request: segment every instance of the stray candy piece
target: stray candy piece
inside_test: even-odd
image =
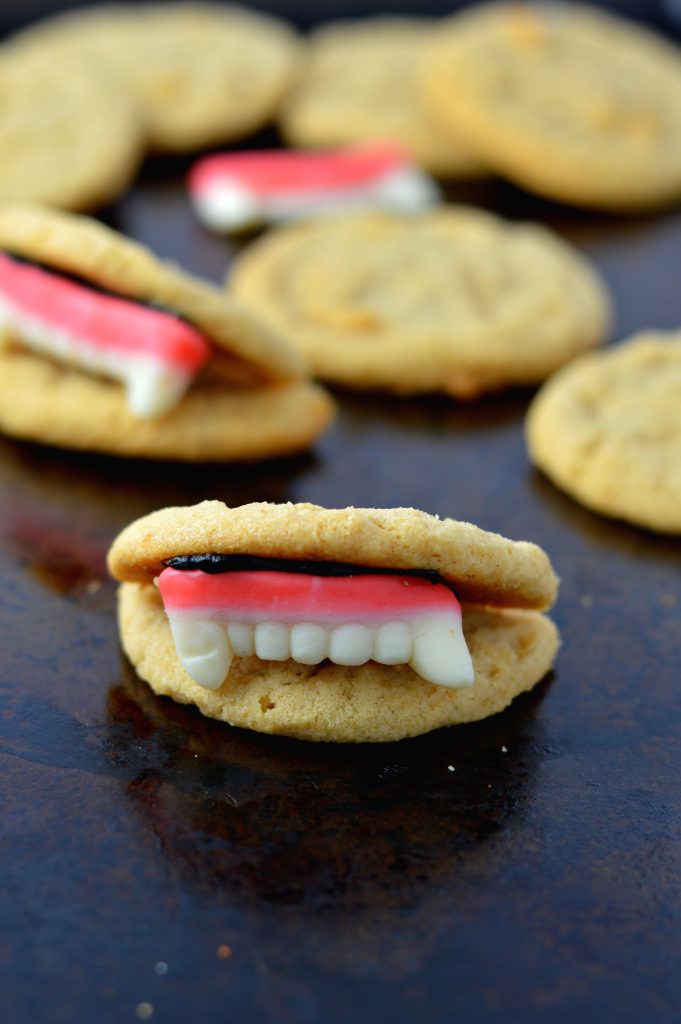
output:
[[[544,677],[559,645],[556,628],[541,611],[553,602],[557,582],[546,555],[533,544],[516,543],[453,520],[441,520],[413,509],[326,509],[312,505],[256,503],[232,509],[214,500],[189,508],[168,508],[134,522],[117,538],[109,554],[110,572],[122,582],[119,594],[119,623],[124,648],[137,670],[155,692],[198,707],[205,714],[234,725],[311,740],[369,742],[393,740],[493,714]]]
[[[377,208],[409,213],[424,210],[441,200],[440,190],[428,175],[417,167],[401,150],[391,145],[369,145],[340,149],[305,151],[268,151],[228,153],[205,157],[194,166],[189,177],[189,194],[198,217],[208,227],[217,231],[234,231],[264,223],[286,221],[318,213]]]

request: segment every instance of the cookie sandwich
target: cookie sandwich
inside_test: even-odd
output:
[[[609,300],[603,283],[585,258],[555,234],[538,225],[508,222],[473,207],[451,206],[412,216],[382,213],[335,215],[277,228],[242,251],[232,266],[228,287],[230,295],[257,314],[303,354],[317,377],[349,387],[383,389],[403,394],[438,391],[463,399],[511,385],[529,385],[540,381],[579,352],[603,341],[609,326]]]
[[[163,509],[134,522],[117,537],[109,553],[109,570],[119,582],[119,626],[123,646],[137,672],[157,694],[196,705],[203,714],[240,727],[317,741],[366,742],[397,740],[447,725],[476,720],[501,711],[515,696],[535,685],[551,667],[559,643],[556,627],[542,612],[556,599],[557,581],[545,552],[531,543],[511,541],[468,524],[435,517],[413,509],[325,509],[315,505],[254,503],[232,509],[215,500],[192,507]]]
[[[156,259],[151,252],[95,221],[33,205],[14,205],[0,209],[0,429],[11,435],[53,445],[149,458],[199,460],[251,459],[294,452],[306,448],[327,425],[334,411],[328,395],[307,380],[302,360],[251,315],[232,303],[222,291]]]
[[[681,332],[645,332],[600,353],[582,357],[552,377],[538,393],[529,409],[526,428],[530,459],[559,487],[592,510],[663,533],[681,534]]]
[[[518,184],[551,199],[589,207],[627,211],[668,203],[681,197],[681,49],[670,40],[598,8],[576,3],[500,3],[479,4],[443,22],[420,67],[422,101],[454,144],[461,140],[491,169]]]

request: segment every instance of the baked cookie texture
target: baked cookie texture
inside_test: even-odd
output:
[[[389,140],[403,145],[413,159],[437,176],[445,178],[469,178],[485,176],[486,172],[481,162],[450,135],[444,139],[439,124],[426,109],[420,98],[417,83],[420,61],[429,41],[435,36],[437,22],[424,18],[402,18],[385,16],[356,22],[331,23],[311,33],[300,74],[281,111],[279,127],[290,144],[303,147],[340,145],[379,140]]]
[[[422,63],[421,96],[431,113],[454,138],[461,138],[490,168],[526,188],[553,199],[597,208],[631,210],[667,203],[681,196],[681,53],[676,45],[638,26],[597,9],[575,3],[557,5],[496,3],[479,5],[444,22]]]
[[[119,594],[119,624],[123,647],[138,672],[158,694],[196,705],[203,714],[246,728],[316,741],[381,742],[412,736],[443,726],[479,719],[502,710],[515,696],[535,685],[549,670],[560,642],[553,622],[541,613],[555,598],[558,583],[545,552],[531,543],[511,541],[468,524],[434,517],[413,509],[326,509],[313,505],[256,503],[232,509],[215,500],[190,508],[163,509],[131,524],[115,541],[109,554],[110,572],[122,582]],[[350,561],[356,564],[397,568],[434,568],[453,583],[464,608],[464,632],[475,668],[475,684],[468,690],[449,690],[426,683],[407,666],[388,667],[372,662],[351,669],[327,662],[314,666],[236,657],[222,687],[209,692],[191,680],[177,657],[159,593],[152,581],[168,557],[204,551],[257,554],[300,559]]]
[[[526,430],[530,458],[554,483],[584,505],[600,513],[665,533],[681,533],[681,333],[645,332],[603,352],[582,357],[560,371],[544,385],[529,408]]]
[[[356,388],[381,388],[404,394],[439,391],[464,399],[505,386],[537,383],[576,354],[601,342],[609,329],[610,303],[603,283],[585,258],[551,231],[534,224],[512,224],[476,208],[450,206],[417,217],[379,214],[326,217],[274,230],[247,248],[234,262],[227,291],[303,353],[316,376]]]
[[[302,359],[251,315],[226,299],[223,292],[154,257],[150,251],[96,221],[28,204],[16,204],[0,209],[0,248],[125,297],[173,310],[199,329],[214,345],[215,355],[177,407],[159,419],[144,421],[130,414],[121,385],[27,350],[19,338],[6,331],[0,334],[0,428],[12,435],[49,444],[140,457],[196,460],[249,459],[294,452],[305,448],[325,428],[333,414],[333,404],[327,394],[307,380]]]
[[[46,54],[72,55],[86,53],[112,70],[130,87],[146,125],[149,146],[157,151],[180,152],[223,143],[248,135],[266,123],[273,115],[290,84],[298,63],[299,45],[294,31],[278,19],[237,6],[208,3],[155,3],[101,6],[87,11],[70,12],[48,19],[14,37],[13,46]]]
[[[130,183],[142,159],[144,142],[143,127],[133,99],[123,85],[86,59],[67,61],[58,57],[48,58],[38,54],[19,54],[5,46],[0,62],[0,203],[28,200],[77,211],[95,208],[112,200]]]

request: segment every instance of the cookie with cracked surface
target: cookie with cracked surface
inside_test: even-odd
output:
[[[43,59],[40,55],[18,54],[6,46],[0,62],[0,202],[35,201],[71,210],[85,210],[104,205],[125,189],[136,172],[143,154],[143,129],[134,101],[125,88],[88,60]]]
[[[490,168],[529,190],[555,200],[598,208],[628,211],[668,203],[681,196],[681,51],[672,43],[639,26],[586,5],[497,3],[481,5],[451,18],[441,28],[422,65],[421,96],[434,118],[457,139],[461,137]]]
[[[475,208],[451,206],[419,216],[371,215],[329,217],[276,229],[244,250],[234,263],[227,289],[236,299],[252,310],[306,356],[314,373],[324,379],[351,387],[387,389],[401,394],[441,391],[464,399],[508,385],[537,383],[579,352],[601,342],[609,326],[609,302],[604,286],[588,261],[552,232],[538,225],[512,224]]]
[[[113,70],[132,90],[145,123],[150,147],[157,151],[184,152],[237,139],[256,131],[271,118],[290,84],[298,63],[299,44],[292,29],[278,19],[237,6],[206,3],[150,3],[131,6],[113,5],[58,15],[14,36],[13,46],[46,54],[88,54]]]
[[[388,140],[401,144],[417,163],[441,178],[476,178],[487,174],[482,163],[452,138],[443,138],[439,125],[421,102],[415,83],[422,54],[435,32],[437,23],[425,18],[382,17],[356,22],[339,22],[324,26],[311,34],[301,72],[280,113],[280,128],[291,145],[306,147],[331,146],[376,140]]]
[[[548,380],[535,398],[528,413],[526,430],[530,458],[555,484],[591,510],[664,533],[681,534],[681,333],[642,333],[615,347],[580,358]]]
[[[558,646],[558,633],[543,612],[554,600],[558,583],[545,552],[531,543],[511,541],[468,524],[434,517],[413,509],[326,509],[313,505],[256,503],[232,509],[215,500],[192,507],[163,509],[131,524],[115,541],[109,554],[109,569],[120,582],[119,625],[123,647],[139,674],[157,694],[196,705],[202,713],[240,727],[317,741],[385,742],[492,715],[537,683],[550,668]]]
[[[327,394],[307,381],[301,359],[252,316],[225,298],[224,292],[156,259],[150,251],[91,219],[25,204],[5,207],[0,213],[0,428],[13,435],[50,444],[142,457],[200,460],[249,459],[297,451],[307,446],[327,424],[334,410]]]

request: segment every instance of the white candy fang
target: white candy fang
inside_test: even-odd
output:
[[[227,632],[224,626],[214,621],[180,616],[170,617],[170,625],[177,652],[184,667],[195,682],[207,689],[218,689],[229,673],[233,657],[233,653],[227,637]]]
[[[254,625],[241,622],[223,622],[180,612],[169,612],[170,624],[178,655],[188,673],[199,685],[212,689],[219,687],[228,674],[234,656],[249,657],[254,654],[263,660],[284,661],[291,659],[303,665],[316,665],[327,659],[342,666],[358,666],[372,660],[385,665],[407,664],[428,683],[451,688],[466,688],[474,683],[474,670],[458,614],[434,615],[405,622],[393,620],[369,626],[358,623],[344,623],[334,627],[311,623],[259,622]]]
[[[437,685],[455,688],[466,688],[474,683],[474,670],[458,616],[436,616],[413,623],[414,649],[409,663],[414,670],[427,681]]]

